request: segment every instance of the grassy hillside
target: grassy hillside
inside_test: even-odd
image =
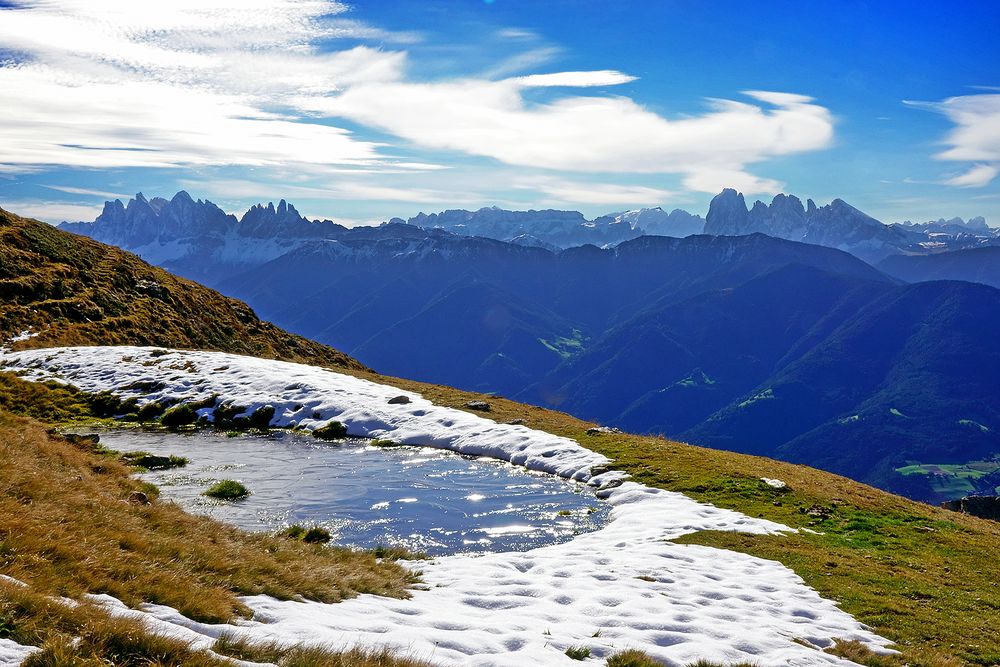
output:
[[[129,253],[0,209],[0,344],[28,330],[39,335],[12,344],[13,349],[74,345],[144,344],[186,349],[208,349],[329,366],[362,368],[358,362],[337,350],[286,332],[258,318],[246,304],[152,266]]]
[[[759,536],[734,533],[699,533],[681,538],[681,542],[726,548],[784,563],[826,598],[838,601],[843,609],[896,643],[903,654],[899,659],[867,655],[855,646],[841,646],[840,651],[853,660],[875,666],[947,667],[965,664],[1000,666],[1000,591],[996,586],[996,554],[1000,553],[1000,524],[918,503],[830,473],[770,459],[698,447],[661,438],[623,434],[586,435],[591,424],[565,414],[490,396],[366,373],[351,373],[420,393],[437,403],[462,409],[469,400],[487,400],[492,406],[490,417],[502,422],[522,418],[527,426],[568,437],[613,459],[615,466],[647,485],[682,492],[695,499],[812,531],[782,536]],[[760,477],[779,478],[790,486],[786,491],[778,491],[761,482]]]

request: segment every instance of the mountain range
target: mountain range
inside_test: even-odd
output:
[[[869,257],[921,252],[917,231],[883,225],[838,199],[823,208],[784,194],[749,208],[740,194],[727,189],[712,201],[704,228],[718,233],[675,238],[635,232],[672,217],[676,225],[697,223],[682,215],[649,209],[586,221],[581,214],[555,211],[453,211],[353,229],[328,221],[308,221],[287,203],[252,207],[240,220],[182,192],[170,200],[137,198],[126,206],[110,202],[96,222],[63,226],[128,248],[180,274],[203,281],[252,305],[261,315],[290,330],[340,349],[382,372],[514,397],[634,431],[662,433],[702,444],[808,463],[923,499],[943,497],[929,476],[898,473],[910,465],[961,463],[989,458],[1000,451],[1000,359],[988,333],[1000,326],[1000,291],[964,282],[906,283],[899,271],[879,270],[847,252],[824,245],[837,243]],[[559,248],[578,227],[608,239],[635,234],[622,242]],[[891,255],[888,261],[931,260],[960,252],[927,257]],[[973,223],[977,243],[988,242],[991,231]]]
[[[1000,230],[988,227],[983,218],[942,220],[923,223],[884,224],[839,199],[819,208],[809,199],[805,205],[794,195],[777,194],[769,205],[757,200],[749,210],[742,194],[728,188],[712,199],[706,219],[679,209],[646,208],[609,214],[588,221],[580,212],[552,210],[509,211],[494,207],[417,215],[407,219],[393,218],[380,226],[390,228],[389,236],[400,236],[404,225],[412,228],[410,236],[420,236],[431,230],[442,230],[460,236],[483,237],[554,251],[583,245],[608,246],[646,235],[681,237],[698,234],[739,236],[758,232],[780,238],[842,249],[873,263],[895,254],[922,254],[1000,244]],[[237,267],[263,263],[293,249],[302,239],[346,239],[372,236],[376,227],[349,228],[328,220],[308,220],[287,202],[254,205],[238,219],[207,200],[195,200],[183,190],[169,200],[157,197],[148,200],[141,192],[124,205],[120,200],[108,201],[94,222],[62,223],[61,228],[130,250],[160,265],[220,264],[223,275]]]

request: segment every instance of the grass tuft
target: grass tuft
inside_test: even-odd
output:
[[[647,654],[638,650],[626,650],[614,654],[607,659],[606,664],[607,667],[661,667],[661,664],[653,659]]]
[[[236,501],[248,497],[251,492],[241,483],[234,480],[223,480],[216,483],[202,494],[206,496],[221,500]]]
[[[175,455],[165,456],[154,455],[143,451],[135,451],[133,452],[123,452],[119,457],[125,464],[149,470],[163,470],[186,466],[189,462],[187,458]]]
[[[429,667],[424,663],[409,658],[397,656],[385,650],[368,650],[361,648],[356,648],[346,651],[336,651],[324,646],[289,646],[276,642],[257,642],[227,634],[222,634],[211,648],[218,654],[245,661],[276,664],[280,667]]]
[[[194,408],[186,402],[172,407],[165,411],[160,418],[161,425],[167,428],[174,430],[194,424],[197,420],[198,416]]]

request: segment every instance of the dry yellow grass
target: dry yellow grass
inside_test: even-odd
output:
[[[332,603],[363,592],[403,597],[415,578],[407,570],[391,562],[378,562],[373,554],[307,544],[272,536],[246,533],[207,518],[191,516],[170,503],[137,504],[127,499],[142,485],[129,477],[129,470],[111,457],[89,452],[58,437],[49,436],[41,423],[0,413],[0,572],[29,583],[33,591],[76,597],[85,592],[110,594],[130,604],[153,602],[173,606],[192,618],[209,622],[225,621],[248,612],[237,599],[238,594],[266,594],[285,599],[300,597]]]

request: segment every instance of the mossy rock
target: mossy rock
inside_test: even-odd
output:
[[[166,408],[161,402],[152,401],[144,404],[137,410],[136,415],[137,422],[151,422],[155,421],[165,412]]]
[[[265,405],[256,409],[249,417],[249,423],[251,427],[260,430],[268,430],[275,415],[275,408],[270,405]]]
[[[239,416],[246,412],[247,407],[229,403],[217,405],[214,409],[212,415],[213,423],[216,428],[222,430],[232,430],[237,427],[235,423]]]
[[[182,403],[167,410],[160,418],[160,423],[164,426],[170,429],[176,429],[193,424],[197,421],[198,416],[193,407],[187,403]]]
[[[346,426],[342,423],[338,421],[330,421],[327,425],[313,430],[313,436],[320,439],[327,440],[334,440],[345,439],[348,435]]]
[[[189,462],[187,458],[174,455],[166,456],[161,456],[142,451],[126,452],[121,455],[121,460],[129,465],[140,467],[149,470],[162,470],[185,466]]]

